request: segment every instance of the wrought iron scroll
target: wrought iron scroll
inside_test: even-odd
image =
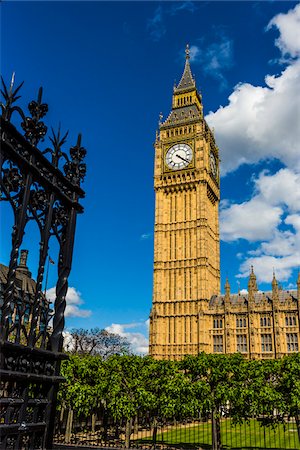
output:
[[[52,430],[58,384],[63,380],[59,374],[61,360],[66,357],[62,352],[64,317],[69,276],[71,269],[77,214],[84,212],[79,200],[85,196],[81,187],[86,171],[84,159],[86,151],[81,145],[81,135],[67,154],[62,148],[66,143],[67,133],[61,134],[60,128],[49,137],[52,145],[43,152],[37,146],[47,135],[47,127],[43,120],[48,110],[48,105],[42,101],[42,87],[38,93],[37,100],[31,101],[28,106],[28,115],[16,104],[22,84],[15,88],[13,77],[8,89],[2,80],[1,142],[0,160],[1,166],[1,200],[9,202],[13,211],[14,219],[10,259],[6,275],[6,285],[1,284],[3,301],[0,313],[0,342],[1,346],[0,363],[1,397],[0,402],[0,419],[1,449],[47,449],[52,447]],[[19,268],[18,263],[21,247],[26,227],[29,221],[35,221],[39,229],[39,259],[34,294],[19,289],[17,281]],[[50,239],[57,239],[59,244],[58,267],[58,277],[56,285],[56,296],[53,313],[42,289]],[[11,120],[19,117],[19,125],[14,125]]]

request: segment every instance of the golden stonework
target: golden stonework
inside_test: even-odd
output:
[[[155,359],[180,359],[187,354],[197,354],[202,351],[210,353],[229,353],[240,352],[250,358],[273,358],[298,350],[300,309],[299,304],[300,280],[297,291],[280,291],[274,276],[271,292],[263,293],[258,292],[254,270],[251,270],[247,295],[231,294],[228,279],[225,286],[225,295],[220,295],[220,270],[219,205],[220,196],[219,179],[219,151],[212,132],[204,119],[202,101],[190,68],[190,52],[187,45],[184,72],[178,85],[174,87],[171,112],[164,122],[160,116],[159,130],[156,137],[154,178],[155,200],[153,302],[150,318],[150,335],[149,352]]]

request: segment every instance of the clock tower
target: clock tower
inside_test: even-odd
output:
[[[219,154],[214,137],[203,116],[202,98],[197,89],[190,67],[190,53],[187,45],[185,68],[179,84],[174,87],[171,112],[164,122],[160,122],[155,145],[155,167],[154,172],[155,208],[154,259],[153,304],[150,316],[150,355],[158,359],[179,359],[188,354],[196,354],[200,351],[207,350],[207,331],[201,326],[202,318],[211,297],[220,293],[220,265],[218,209],[220,196],[219,185]]]

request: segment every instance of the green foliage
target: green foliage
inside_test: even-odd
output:
[[[171,361],[166,361],[162,360],[158,361],[148,357],[145,369],[145,387],[148,394],[148,409],[152,418],[156,418],[158,421],[162,418],[167,419],[178,417],[185,418],[183,417],[192,416],[195,412],[195,398],[192,385],[183,372],[179,370],[178,363]]]
[[[69,359],[62,363],[62,374],[66,379],[59,392],[59,400],[65,407],[73,409],[77,415],[88,416],[93,412],[101,409],[117,420],[134,418],[138,412],[143,416],[147,413],[156,423],[172,419],[183,419],[187,417],[198,417],[214,411],[225,416],[229,410],[235,423],[263,414],[273,418],[274,409],[281,414],[287,414],[293,417],[298,417],[300,408],[300,354],[295,354],[278,360],[256,361],[247,361],[240,354],[228,355],[218,355],[201,353],[197,356],[188,356],[180,362],[155,360],[150,357],[142,357],[133,355],[111,356],[105,360],[98,356],[88,355],[70,355]]]
[[[143,406],[147,400],[147,396],[145,391],[144,384],[143,373],[144,359],[141,357],[133,355],[126,355],[121,357],[116,355],[110,357],[104,362],[105,374],[103,382],[104,384],[104,397],[106,404],[108,410],[115,419],[120,419],[124,418],[128,419],[132,418],[136,415],[136,411]]]
[[[300,352],[283,358],[279,362],[278,373],[278,380],[276,388],[282,397],[282,407],[283,411],[292,416],[295,417],[300,414]]]
[[[66,407],[75,410],[78,415],[89,416],[93,410],[97,409],[101,404],[103,396],[103,384],[102,380],[105,373],[102,360],[98,357],[87,355],[83,357],[76,355],[70,355],[69,359],[62,362],[61,373],[67,381],[61,387],[59,391],[58,399],[61,404]]]
[[[203,352],[196,356],[188,356],[181,362],[180,367],[184,370],[186,375],[190,380],[194,387],[194,393],[197,399],[199,411],[203,413],[207,413],[215,409],[219,410],[222,405],[225,409],[229,402],[231,405],[236,402],[243,387],[245,375],[245,361],[240,354],[228,355],[207,354]]]

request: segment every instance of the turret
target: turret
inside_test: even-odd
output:
[[[272,288],[272,299],[273,301],[277,301],[278,299],[278,291],[279,291],[278,287],[278,283],[275,275],[275,271],[273,271]]]
[[[225,302],[228,303],[230,302],[230,285],[228,279],[228,277],[226,277],[225,288]]]
[[[186,58],[184,70],[180,81],[177,86],[175,84],[173,93],[172,108],[175,109],[185,107],[193,105],[196,105],[201,113],[202,115],[202,103],[201,96],[198,92],[196,88],[196,83],[191,71],[190,64],[190,52],[189,45],[187,45],[185,50]],[[193,112],[191,109],[191,115]]]
[[[17,268],[18,272],[20,272],[31,278],[32,275],[27,266],[28,250],[22,249],[20,253],[20,257],[19,264]]]
[[[253,266],[251,266],[251,270],[248,283],[248,287],[249,299],[253,299],[254,298],[254,294],[258,291],[256,279],[256,277],[254,273]]]

